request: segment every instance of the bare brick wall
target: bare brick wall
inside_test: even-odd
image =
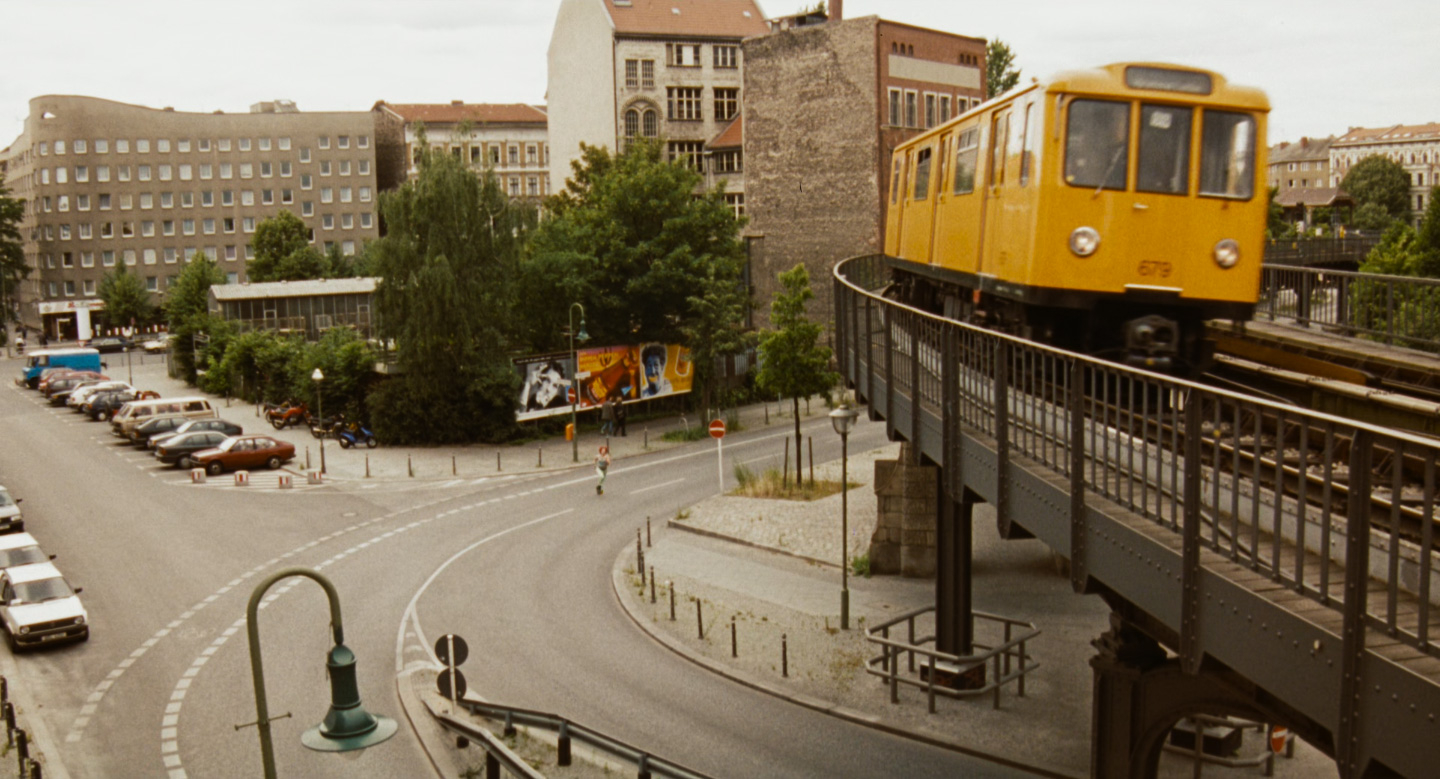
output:
[[[744,96],[747,235],[752,236],[751,271],[755,292],[756,326],[768,325],[770,302],[779,286],[777,275],[803,262],[808,269],[816,296],[810,310],[813,320],[830,322],[832,315],[831,273],[837,260],[881,250],[883,214],[880,208],[880,146],[877,96],[876,17],[865,18],[796,29],[746,40],[743,45],[746,66]]]

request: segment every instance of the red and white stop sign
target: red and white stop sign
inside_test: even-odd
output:
[[[724,421],[720,419],[716,419],[709,424],[709,433],[711,437],[718,439],[723,438],[726,432],[726,426]]]
[[[1271,751],[1277,754],[1284,752],[1290,736],[1288,729],[1280,726],[1273,727],[1270,739],[1270,743]]]

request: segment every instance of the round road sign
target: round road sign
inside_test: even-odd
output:
[[[1273,728],[1270,738],[1270,743],[1271,751],[1277,754],[1284,752],[1289,738],[1289,732],[1287,728],[1279,726]]]
[[[458,699],[464,697],[467,690],[467,684],[463,673],[457,669],[454,670],[454,693],[452,697],[451,668],[446,668],[440,672],[437,678],[437,684],[440,694],[447,699],[453,698]]]
[[[720,419],[716,419],[709,424],[709,433],[711,437],[718,439],[723,438],[726,432],[726,426],[724,421]]]
[[[439,638],[435,646],[435,652],[440,662],[450,666],[460,666],[468,657],[468,644],[460,637],[450,633]],[[454,657],[452,662],[450,654],[450,648],[453,643]]]

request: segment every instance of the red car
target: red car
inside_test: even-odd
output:
[[[295,448],[292,444],[262,435],[246,435],[227,438],[217,447],[196,452],[189,456],[195,467],[204,468],[210,475],[218,475],[227,470],[249,470],[263,466],[274,470],[295,457]]]

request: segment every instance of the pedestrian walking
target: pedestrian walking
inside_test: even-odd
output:
[[[616,403],[614,409],[615,427],[621,437],[626,436],[626,423],[627,413],[626,405],[623,399]]]
[[[602,405],[601,412],[601,418],[602,422],[601,431],[602,436],[608,436],[614,433],[615,417],[615,406],[613,396],[608,396]]]
[[[595,458],[595,467],[598,478],[598,482],[596,486],[597,495],[603,495],[603,488],[611,461],[611,458],[608,446],[601,445]]]

